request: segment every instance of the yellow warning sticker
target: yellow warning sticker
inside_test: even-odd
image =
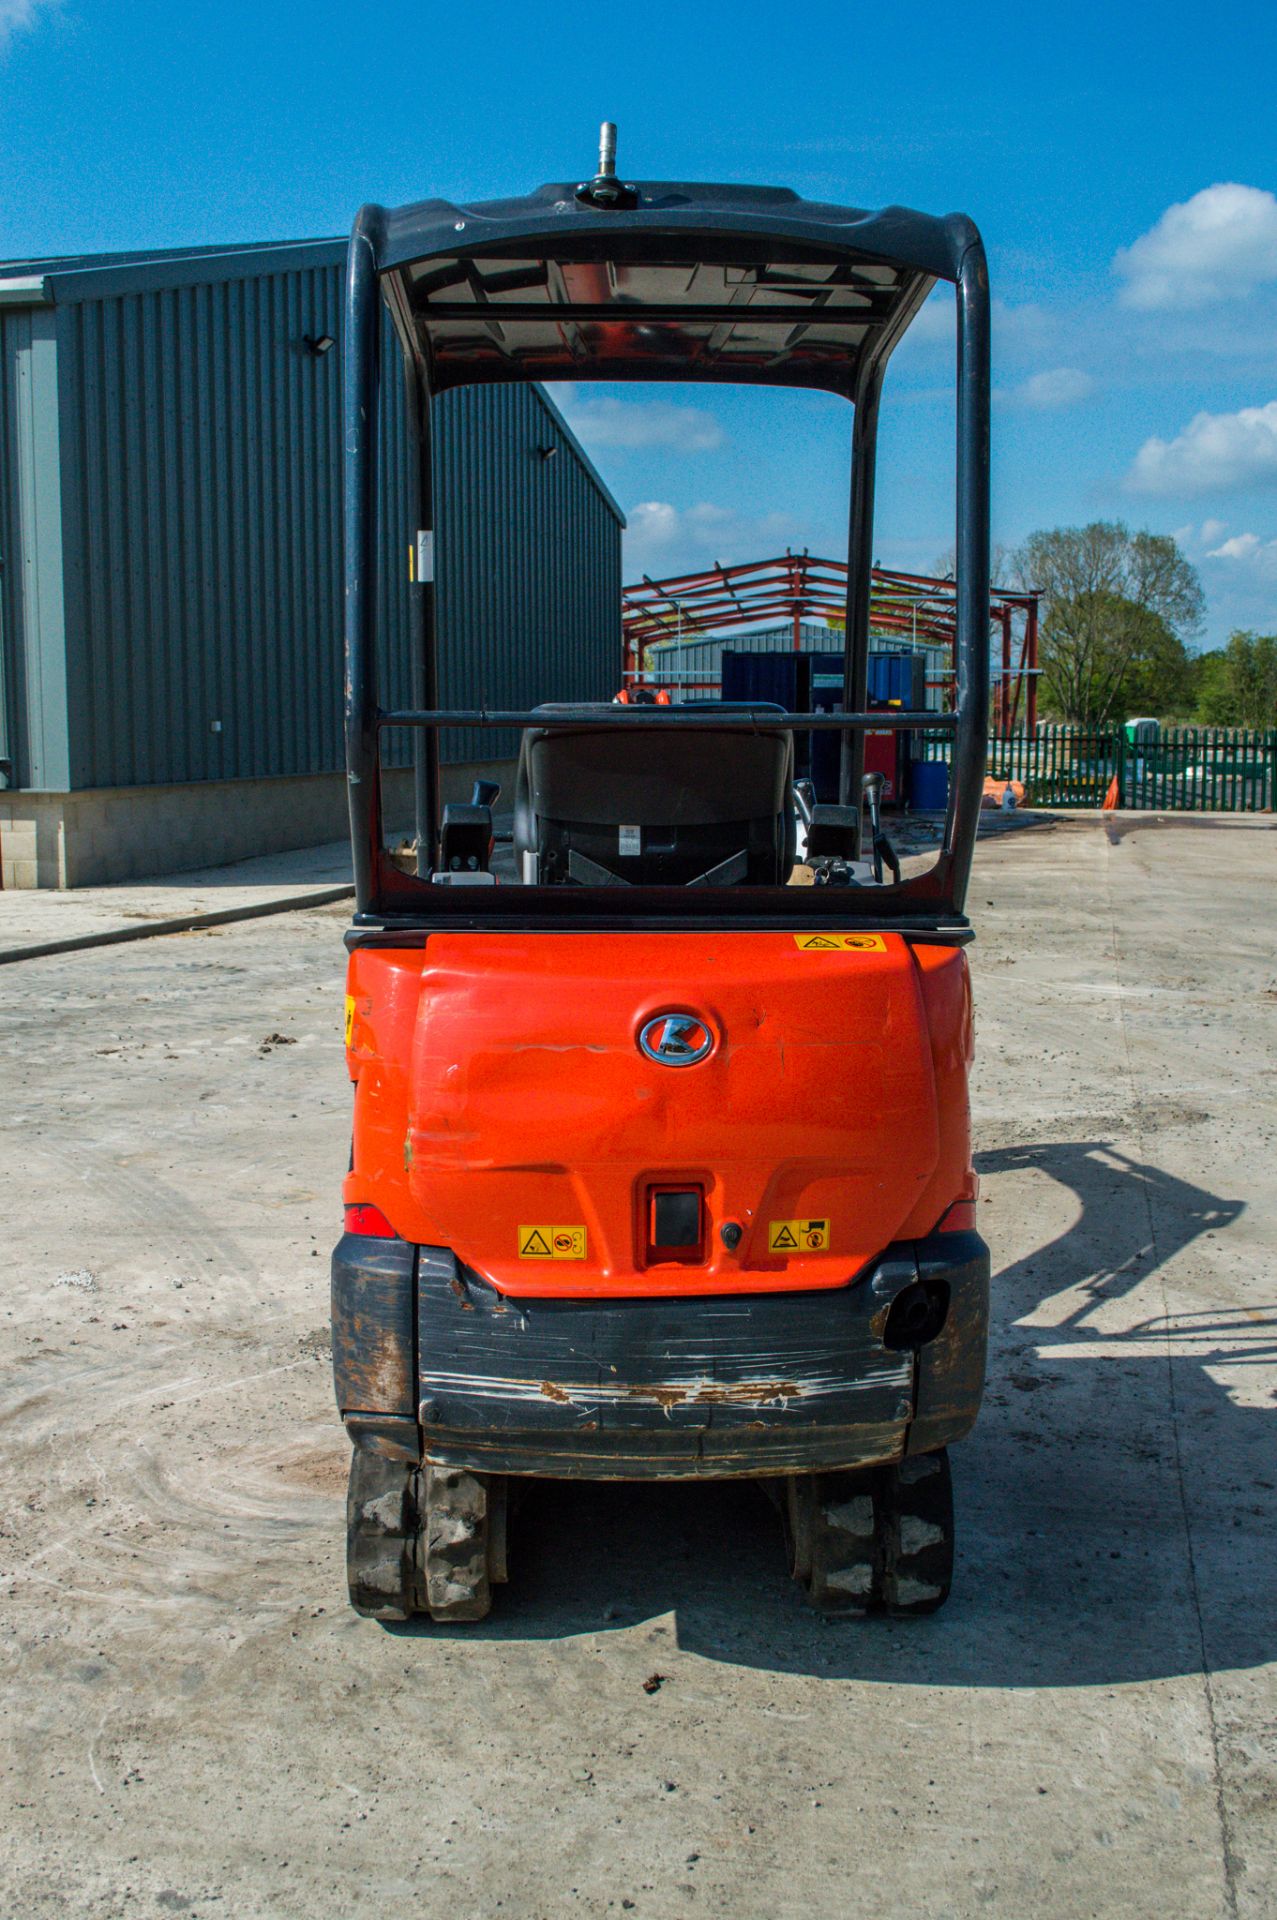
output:
[[[768,1248],[770,1252],[791,1253],[824,1252],[828,1250],[830,1226],[829,1219],[794,1219],[790,1220],[774,1220],[769,1223]]]
[[[884,936],[871,933],[805,933],[794,935],[795,943],[800,950],[810,952],[861,951],[886,952]]]
[[[518,1229],[518,1256],[525,1259],[582,1260],[587,1256],[587,1233],[584,1225],[520,1225]]]
[[[347,994],[345,998],[345,1044],[348,1049],[352,1043],[355,1014],[355,996]]]

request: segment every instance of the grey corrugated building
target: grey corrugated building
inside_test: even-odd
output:
[[[71,885],[224,860],[339,837],[345,829],[341,710],[340,359],[342,241],[9,263],[0,267],[0,573],[0,843],[4,886]],[[564,421],[540,388],[461,388],[435,407],[436,568],[443,699],[458,704],[608,697],[620,674],[621,513]],[[415,452],[388,324],[381,589],[384,701],[407,705]]]

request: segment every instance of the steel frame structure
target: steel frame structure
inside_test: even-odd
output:
[[[648,650],[662,642],[718,638],[731,629],[789,622],[794,650],[801,651],[803,619],[825,617],[844,627],[849,584],[848,562],[787,551],[783,556],[654,580],[648,575],[622,589],[623,683],[627,686],[660,681],[660,671]],[[998,645],[1001,671],[994,675],[993,731],[1006,738],[1021,726],[1031,733],[1036,728],[1040,592],[989,589],[990,640]],[[950,656],[942,691],[951,700],[956,666],[957,592],[954,580],[874,567],[871,574],[869,631],[944,647]],[[830,651],[841,643],[831,626]]]

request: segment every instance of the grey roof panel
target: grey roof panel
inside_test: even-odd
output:
[[[220,246],[50,257],[0,262],[0,279],[40,276],[55,304],[183,286],[253,278],[264,274],[337,264],[344,258],[346,242],[336,238],[264,243],[236,243]]]

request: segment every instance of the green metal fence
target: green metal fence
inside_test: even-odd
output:
[[[1023,782],[1026,805],[1045,808],[1096,808],[1102,806],[1116,778],[1119,805],[1124,808],[1184,811],[1264,811],[1277,804],[1277,731],[1215,728],[1164,728],[1153,741],[1130,743],[1121,727],[1096,729],[1043,724],[1033,732],[990,741],[986,768],[991,777]],[[922,758],[949,759],[950,743],[936,735],[925,739]]]

